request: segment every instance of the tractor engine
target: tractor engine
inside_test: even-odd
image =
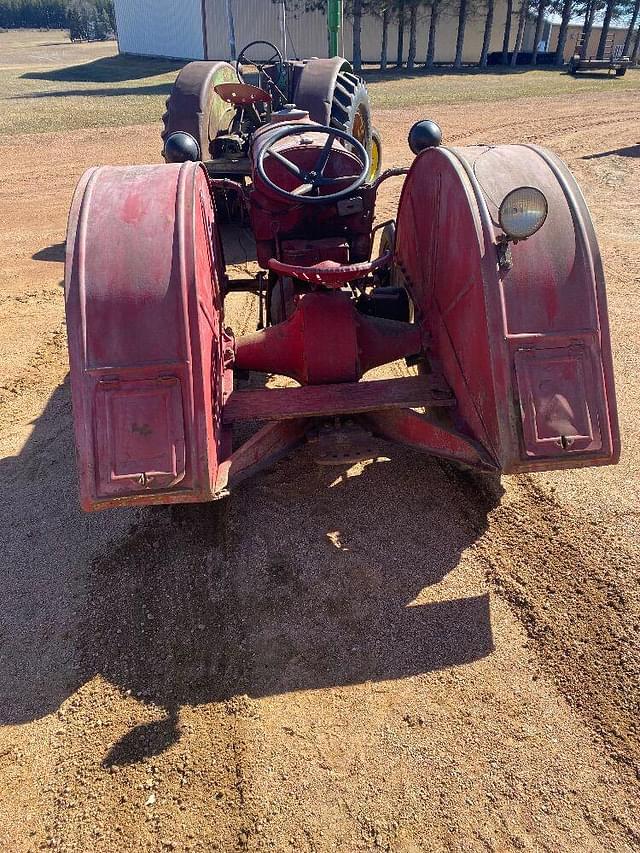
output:
[[[253,185],[250,195],[251,222],[256,242],[258,263],[265,269],[272,258],[291,265],[310,266],[327,260],[348,264],[366,261],[370,257],[375,191],[369,184],[363,186],[369,164],[338,135],[331,130],[310,120],[307,112],[289,106],[273,114],[270,121],[254,133],[249,151]]]

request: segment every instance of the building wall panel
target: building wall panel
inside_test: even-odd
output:
[[[128,0],[114,0],[120,52],[126,53],[161,56],[183,59],[204,59],[204,51],[201,0]]]
[[[268,0],[231,0],[235,26],[235,36],[237,51],[252,40],[267,39],[282,49],[281,7]],[[307,58],[313,56],[326,56],[328,45],[325,11],[310,12],[289,12],[287,16],[287,30],[288,58]],[[230,59],[226,0],[205,0],[208,55],[210,59]],[[457,30],[457,16],[443,13],[439,21],[436,61],[449,62],[454,59]],[[380,57],[381,27],[380,17],[365,16],[362,25],[362,53],[364,62],[378,62]],[[466,29],[463,60],[467,62],[477,62],[481,51],[484,31],[484,17],[469,17]],[[497,0],[490,50],[495,51],[501,50],[506,10],[505,0]],[[416,63],[423,63],[426,55],[429,20],[429,9],[420,8],[419,15]],[[390,24],[388,34],[388,58],[391,65],[396,59],[397,25]],[[352,56],[352,26],[345,17],[344,26],[344,55],[350,60]],[[404,60],[408,53],[409,30],[407,21],[404,42]],[[514,16],[511,34],[511,43],[515,40],[518,19]]]

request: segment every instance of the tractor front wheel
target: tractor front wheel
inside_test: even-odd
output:
[[[344,70],[338,73],[334,88],[331,109],[330,125],[345,131],[356,138],[366,150],[370,158],[371,169],[367,179],[372,182],[379,173],[381,168],[381,150],[380,135],[372,128],[371,112],[367,88],[363,80],[355,74],[349,71]]]
[[[380,133],[376,128],[372,128],[372,135],[371,148],[370,155],[371,163],[370,180],[375,180],[380,174],[382,167],[382,141]]]

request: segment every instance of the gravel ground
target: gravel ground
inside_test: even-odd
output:
[[[640,181],[638,96],[630,93],[434,108],[448,142],[533,141],[550,146],[568,161],[586,191],[605,259],[625,450],[618,467],[494,480],[462,474],[443,464],[398,449],[389,462],[338,469],[316,468],[303,452],[244,485],[227,504],[191,521],[173,521],[165,509],[84,515],[77,509],[63,315],[61,245],[71,193],[81,170],[94,163],[154,162],[158,156],[158,126],[43,134],[0,140],[0,521],[3,532],[3,592],[0,605],[0,848],[10,851],[233,850],[322,851],[631,851],[640,849],[637,809],[640,754],[638,731],[639,405],[640,335],[637,324],[640,258],[637,191]],[[405,135],[418,110],[378,111],[387,165],[408,163]],[[236,297],[229,312],[236,332],[252,328],[252,302]],[[394,211],[399,184],[380,198],[379,219]]]

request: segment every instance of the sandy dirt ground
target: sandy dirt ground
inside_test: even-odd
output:
[[[94,163],[156,162],[160,151],[157,125],[0,139],[0,528],[2,532],[2,596],[0,602],[0,849],[17,853],[48,848],[62,851],[251,850],[300,851],[631,851],[640,849],[638,699],[639,462],[640,288],[640,103],[636,94],[445,107],[433,111],[449,142],[535,141],[551,147],[567,160],[581,182],[595,218],[607,272],[624,449],[618,468],[489,480],[398,449],[391,461],[336,469],[316,468],[303,451],[247,484],[196,523],[174,521],[166,509],[83,515],[77,505],[61,281],[66,212],[80,172]],[[421,110],[378,112],[387,165],[409,163],[405,132]],[[237,332],[256,323],[251,302],[235,296],[229,314]],[[400,185],[389,187],[380,200],[379,219],[393,211]]]

